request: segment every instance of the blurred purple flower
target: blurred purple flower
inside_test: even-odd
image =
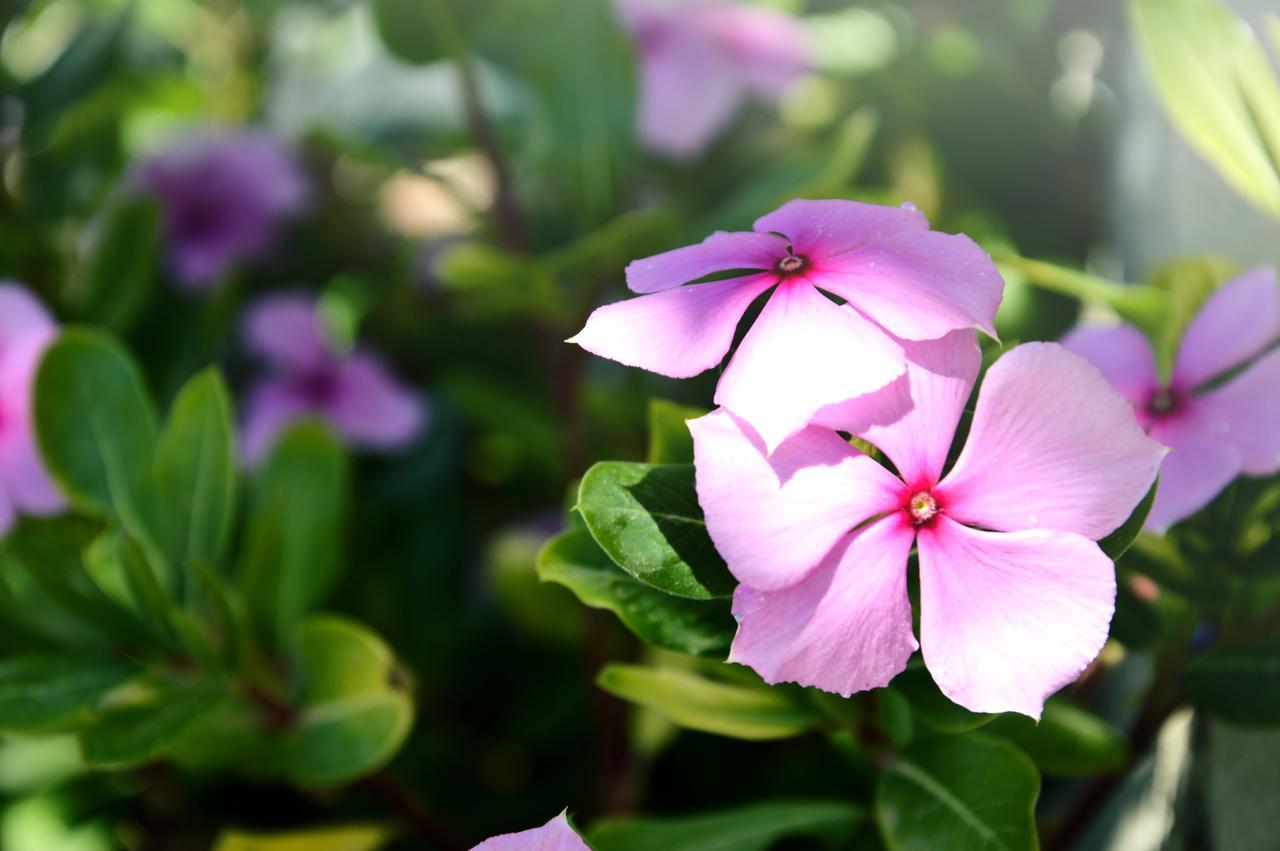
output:
[[[189,137],[144,161],[136,177],[143,190],[155,196],[162,209],[164,234],[173,271],[185,288],[195,291],[212,288],[233,265],[262,256],[270,246],[284,220],[301,208],[308,192],[304,177],[293,159],[277,141],[256,132]]]
[[[808,36],[799,21],[777,10],[716,0],[615,0],[620,18],[635,40],[641,65],[638,119],[640,139],[651,149],[677,158],[698,154],[725,125],[751,94],[776,101],[786,86],[808,68]]]
[[[327,420],[352,446],[379,451],[392,451],[406,446],[420,434],[427,418],[424,402],[413,390],[401,383],[375,354],[359,348],[349,353],[340,352],[327,334],[313,299],[300,293],[266,297],[251,308],[244,323],[244,336],[247,347],[267,363],[270,373],[251,387],[246,399],[241,440],[243,461],[253,466],[268,452],[281,430],[296,419],[312,416]]]
[[[1280,295],[1274,270],[1258,267],[1223,285],[1204,305],[1188,325],[1167,384],[1161,382],[1151,346],[1141,332],[1130,326],[1083,326],[1071,332],[1062,343],[1091,361],[1133,406],[1139,422],[1152,437],[1172,449],[1162,465],[1160,486],[1146,526],[1160,531],[1201,509],[1239,474],[1270,475],[1280,470],[1280,351],[1273,346],[1280,340]]]
[[[19,285],[0,281],[0,535],[9,529],[19,513],[38,515],[55,513],[66,505],[44,468],[37,449],[31,416],[31,406],[35,374],[41,355],[54,335],[57,326],[38,301]]]
[[[562,813],[541,827],[515,833],[495,836],[474,847],[471,851],[591,851],[571,826],[565,813]]]

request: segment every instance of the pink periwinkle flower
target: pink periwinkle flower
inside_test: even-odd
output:
[[[1046,697],[1077,677],[1104,645],[1114,608],[1115,578],[1112,563],[1095,542],[1121,525],[1152,484],[1164,449],[1139,429],[1126,403],[1084,359],[1052,343],[1029,343],[1010,350],[986,374],[966,444],[946,476],[943,465],[979,369],[980,355],[973,332],[961,331],[937,341],[907,344],[909,394],[881,394],[882,414],[850,425],[894,462],[896,476],[830,429],[810,425],[771,454],[732,413],[721,409],[689,423],[695,442],[696,486],[711,537],[738,580],[732,608],[739,624],[729,659],[752,667],[768,682],[792,681],[845,695],[887,685],[918,647],[943,694],[975,712],[1015,711],[1038,718]],[[906,565],[914,542],[918,552],[920,587],[920,644],[914,638]]]
[[[495,836],[474,847],[471,851],[591,851],[571,826],[566,814],[562,813],[541,827],[515,833]]]
[[[35,375],[41,356],[56,333],[55,323],[39,302],[21,286],[11,282],[0,282],[0,535],[12,526],[17,514],[46,515],[58,512],[66,503],[54,486],[40,458],[34,433],[31,408]]]
[[[778,10],[715,0],[616,0],[620,18],[636,42],[641,68],[637,122],[640,139],[650,149],[674,157],[689,157],[702,151],[751,96],[776,102],[786,87],[809,67],[809,39],[802,25],[794,18]]]
[[[353,446],[385,452],[403,448],[417,438],[424,426],[427,412],[420,396],[400,382],[376,355],[362,348],[345,354],[335,347],[311,297],[299,294],[282,294],[261,299],[249,312],[244,323],[244,336],[247,347],[266,362],[270,372],[251,387],[246,400],[241,442],[245,463],[256,464],[271,447],[280,431],[292,421],[309,416],[325,419]]]
[[[164,236],[172,269],[181,284],[192,291],[208,289],[235,265],[258,258],[269,249],[283,223],[302,208],[308,192],[305,178],[291,156],[276,140],[263,134],[246,132],[189,137],[143,162],[136,175],[139,186],[158,200],[162,211]]]
[[[1269,475],[1280,471],[1280,349],[1272,348],[1280,338],[1280,295],[1274,271],[1259,266],[1225,284],[1207,300],[1186,329],[1167,384],[1160,379],[1151,345],[1137,329],[1124,325],[1107,327],[1083,326],[1070,333],[1062,343],[1090,360],[1133,406],[1139,423],[1153,438],[1172,448],[1161,471],[1161,484],[1146,525],[1159,532],[1200,509],[1238,475]]]
[[[627,268],[627,285],[642,297],[599,307],[572,341],[600,356],[676,378],[691,377],[722,362],[742,316],[754,299],[774,290],[720,378],[714,400],[753,426],[771,451],[825,408],[877,391],[904,375],[906,341],[938,339],[957,329],[980,328],[994,336],[993,321],[1004,285],[990,258],[968,237],[931,231],[924,216],[911,206],[891,207],[844,200],[794,200],[755,222],[753,232],[717,232],[701,243],[632,262]],[[713,282],[681,285],[729,270],[740,274]]]

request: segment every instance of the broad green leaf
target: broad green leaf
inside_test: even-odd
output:
[[[154,466],[157,490],[171,552],[185,563],[215,564],[222,558],[232,529],[236,481],[232,409],[226,386],[216,369],[210,368],[191,379],[178,394],[157,445]]]
[[[304,613],[324,598],[337,578],[349,463],[340,445],[323,425],[303,422],[290,428],[279,440],[254,486],[243,558],[242,586],[250,610],[278,644],[291,637]]]
[[[348,826],[319,828],[273,833],[250,833],[232,830],[221,833],[212,851],[376,851],[388,843],[395,834],[390,828],[376,825],[352,825]]]
[[[656,465],[620,462],[600,462],[589,468],[580,485],[578,507],[593,537],[614,562],[636,578],[656,588],[678,596],[703,599],[731,594],[735,583],[709,538],[694,486],[693,465]]]
[[[171,603],[165,589],[139,545],[116,525],[107,529],[86,551],[84,559],[87,569],[99,579],[105,592],[111,595],[135,613],[159,635],[172,638],[173,625]]]
[[[1185,686],[1193,704],[1211,714],[1232,723],[1251,726],[1280,726],[1280,647],[1271,645],[1245,648],[1213,648],[1198,655],[1188,664],[1184,678]]]
[[[151,199],[130,199],[110,206],[100,227],[92,232],[90,241],[70,282],[67,299],[76,314],[86,321],[121,332],[130,327],[146,303],[155,284],[158,247],[158,210]]]
[[[1122,732],[1102,719],[1065,700],[1054,697],[1046,702],[1039,724],[1027,717],[1010,713],[1001,716],[986,728],[986,733],[1008,738],[1032,759],[1044,774],[1061,777],[1085,776],[1113,771],[1123,766],[1127,756],[1127,740]]]
[[[14,656],[0,662],[0,729],[8,731],[52,728],[76,719],[96,707],[103,697],[121,685],[136,673],[136,669],[118,660],[87,657],[41,655]]]
[[[1237,192],[1264,211],[1280,217],[1280,180],[1276,157],[1280,155],[1280,91],[1269,63],[1246,23],[1218,0],[1130,0],[1130,10],[1137,38],[1152,78],[1173,123]]]
[[[538,574],[545,581],[556,582],[569,588],[586,605],[613,611],[628,628],[644,641],[661,648],[697,655],[725,657],[737,626],[727,600],[694,600],[671,596],[639,581],[615,565],[585,530],[576,529],[560,533],[547,542],[538,558]]]
[[[1131,546],[1140,534],[1152,507],[1159,485],[1158,477],[1124,523],[1110,534],[1098,542],[1100,548],[1113,561],[1118,561]]]
[[[226,695],[206,684],[192,684],[157,691],[144,701],[120,706],[103,713],[97,721],[80,734],[81,751],[86,763],[99,769],[116,769],[136,766],[162,758],[205,720],[217,714],[222,708]]]
[[[875,806],[885,843],[894,851],[949,851],[955,849],[989,849],[993,851],[1031,851],[1038,848],[1034,811],[1041,781],[1032,762],[1008,742],[978,734],[922,739],[885,767],[877,784]]]
[[[448,7],[458,5],[451,0],[372,0],[372,9],[379,36],[390,52],[403,61],[416,64],[424,64],[449,58],[458,45],[459,34],[452,29],[452,15]]]
[[[817,727],[823,720],[812,707],[792,699],[788,690],[767,687],[762,684],[731,683],[714,680],[691,671],[611,663],[600,672],[596,684],[613,695],[656,711],[683,727],[740,739],[764,740],[794,737]]]
[[[997,716],[984,713],[974,713],[954,703],[939,690],[921,659],[917,656],[910,661],[907,668],[892,681],[891,688],[898,691],[908,699],[915,714],[933,729],[947,733],[962,733],[982,726],[993,720]]]
[[[705,415],[707,410],[656,398],[650,401],[648,413],[649,439],[647,461],[652,464],[693,464],[693,447],[692,436],[685,421]]]
[[[865,812],[855,804],[838,802],[779,801],[758,804],[691,816],[659,818],[606,818],[596,822],[587,835],[594,851],[766,851],[780,840],[791,837],[809,837],[833,845],[847,842],[865,819]]]

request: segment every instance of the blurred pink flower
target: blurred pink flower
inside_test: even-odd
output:
[[[164,235],[172,268],[179,281],[190,290],[203,290],[215,285],[236,264],[262,256],[269,248],[283,222],[301,208],[308,193],[304,178],[291,156],[273,139],[257,132],[189,137],[142,163],[136,176],[141,187],[157,198],[162,211]]]
[[[794,18],[778,10],[720,0],[617,0],[618,14],[636,42],[641,68],[641,75],[637,121],[640,138],[651,149],[675,157],[689,157],[703,150],[751,95],[776,101],[787,85],[809,67],[809,40],[803,26]]]
[[[517,833],[507,834],[493,837],[474,847],[471,851],[591,851],[570,825],[566,814],[562,813],[543,826]]]
[[[880,389],[904,374],[903,340],[939,339],[953,330],[977,327],[994,336],[992,323],[1004,285],[990,258],[968,237],[931,231],[924,216],[910,206],[890,207],[843,200],[794,200],[755,222],[753,232],[717,232],[701,243],[632,262],[627,268],[627,285],[643,297],[599,307],[572,341],[600,356],[676,378],[690,377],[719,364],[732,344],[738,323],[753,300],[777,286],[721,377],[714,400],[751,424],[771,450],[810,421],[825,406],[843,403]],[[725,280],[682,286],[712,273],[737,272]],[[842,298],[846,304],[835,304],[826,293]]]
[[[1062,344],[1090,360],[1133,406],[1139,423],[1151,436],[1172,449],[1163,464],[1160,485],[1147,526],[1161,531],[1205,506],[1239,474],[1268,475],[1280,471],[1280,349],[1271,348],[1280,338],[1280,294],[1273,269],[1258,267],[1223,285],[1202,307],[1187,327],[1167,385],[1160,381],[1151,345],[1138,330],[1130,326],[1080,327],[1068,334]],[[1205,384],[1232,376],[1209,389]]]
[[[689,423],[695,444],[697,490],[711,536],[740,584],[733,598],[739,625],[729,659],[753,667],[768,682],[792,681],[845,695],[888,684],[917,647],[907,589],[907,565],[913,542],[919,551],[921,646],[926,664],[944,695],[973,711],[1014,711],[1038,718],[1046,697],[1077,677],[1104,645],[1114,608],[1115,578],[1112,563],[1095,542],[1122,524],[1151,485],[1165,450],[1138,429],[1125,402],[1086,361],[1055,344],[1029,343],[1007,352],[986,374],[966,444],[952,469],[943,477],[945,459],[980,365],[980,354],[973,332],[960,330],[939,341],[907,344],[910,400],[889,401],[884,422],[863,432],[895,464],[899,477],[859,451],[834,431],[811,425],[769,455],[729,411],[720,410]]]
[[[266,362],[270,373],[250,388],[247,396],[241,442],[244,462],[255,465],[268,451],[281,430],[291,422],[310,415],[328,420],[352,446],[386,452],[406,446],[422,432],[426,417],[425,403],[417,394],[394,377],[377,356],[361,348],[349,353],[338,352],[327,335],[312,298],[299,293],[266,297],[251,308],[244,323],[246,346]]]
[[[0,535],[12,526],[17,514],[46,515],[60,510],[66,505],[44,468],[37,449],[31,411],[34,379],[40,358],[56,331],[55,323],[39,302],[20,285],[0,281]]]

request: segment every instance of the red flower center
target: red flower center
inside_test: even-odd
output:
[[[912,495],[904,507],[911,517],[914,524],[918,527],[928,523],[939,514],[941,509],[930,491],[919,491]]]

